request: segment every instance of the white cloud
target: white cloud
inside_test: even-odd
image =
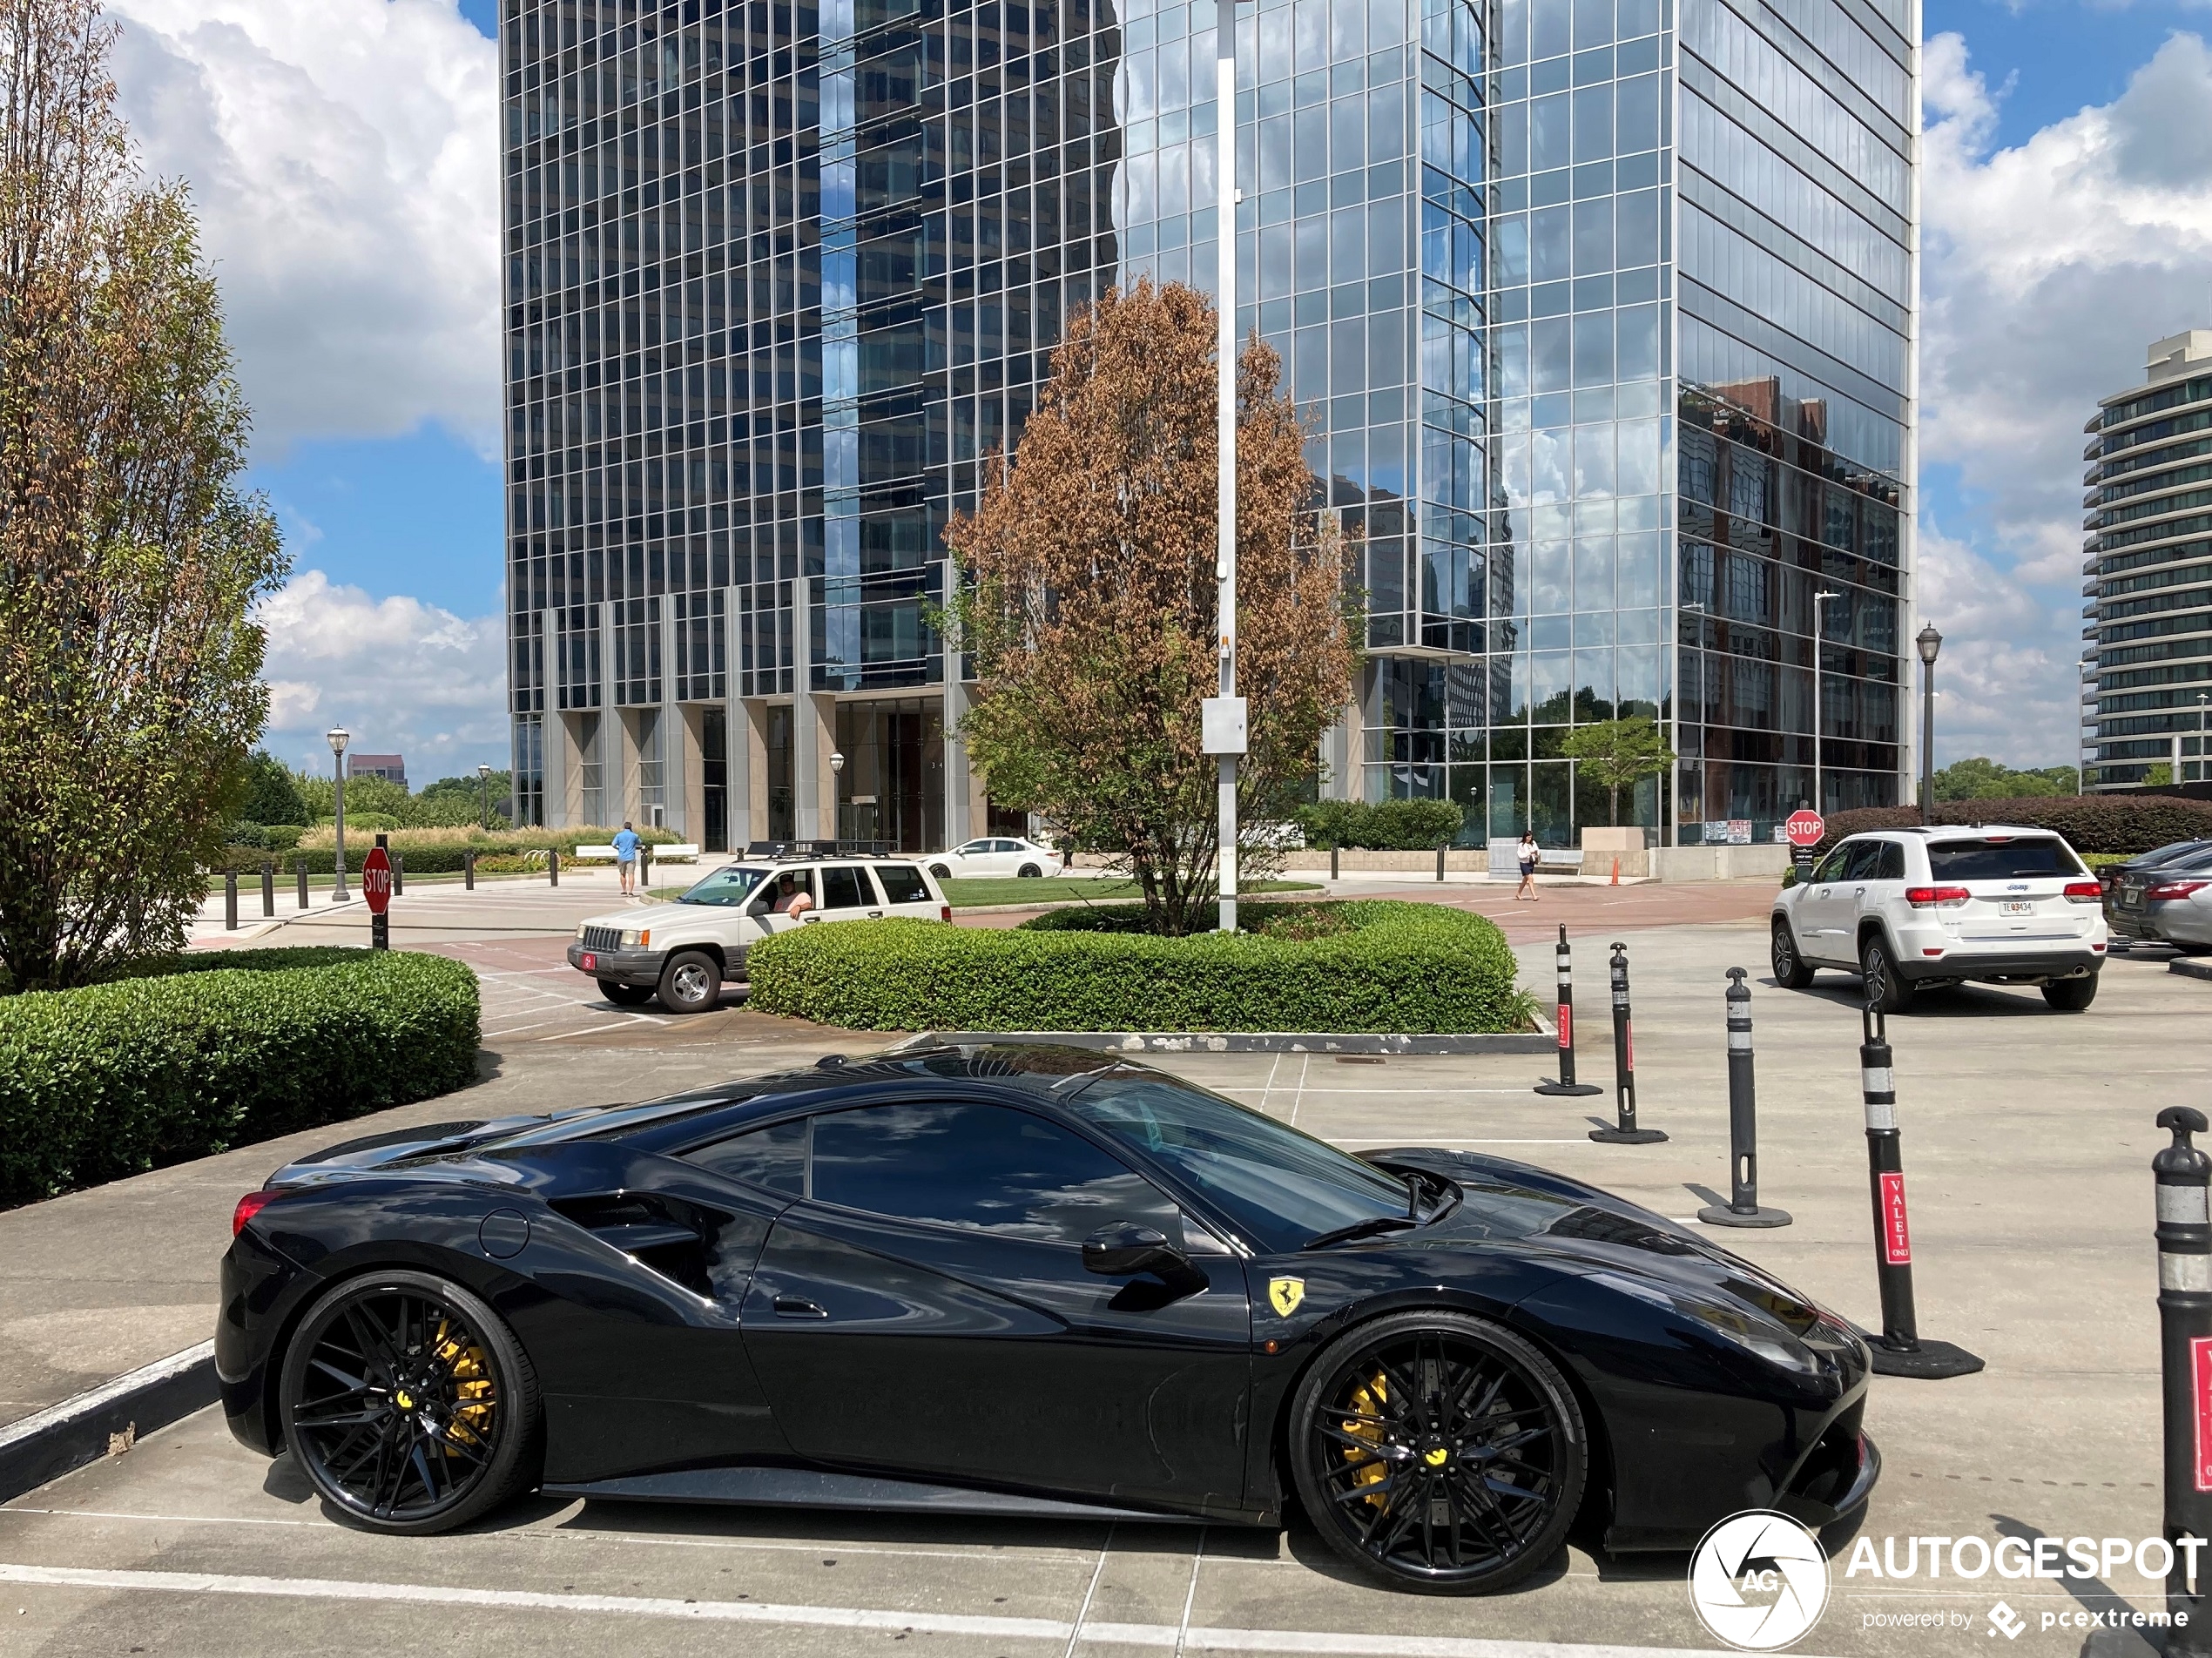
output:
[[[455,0],[107,0],[123,30],[115,64],[122,104],[151,173],[191,185],[264,459],[302,438],[393,436],[435,421],[496,454],[499,401],[498,82],[496,47],[460,16]]]
[[[503,620],[496,614],[469,621],[405,596],[376,600],[359,588],[334,584],[322,571],[309,569],[263,603],[258,616],[271,637],[265,677],[272,688],[272,713],[265,745],[293,765],[318,758],[327,772],[329,755],[321,733],[335,723],[347,725],[358,749],[406,755],[411,782],[419,785],[504,755],[508,746]]]
[[[2212,54],[2195,35],[2174,34],[2112,104],[2085,108],[2009,149],[1992,149],[1999,97],[1971,67],[1962,37],[1945,33],[1926,43],[1922,463],[1954,465],[1986,529],[1968,549],[1924,522],[1922,610],[1947,634],[1943,665],[1960,693],[1939,711],[1939,758],[1976,751],[1966,738],[2017,763],[2070,760],[2074,753],[2082,547],[2082,428],[2101,397],[2141,381],[2145,347],[2154,339],[2208,322],[2207,259],[2212,259]]]

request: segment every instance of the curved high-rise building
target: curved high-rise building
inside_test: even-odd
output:
[[[1912,767],[1899,717],[1912,573],[1919,20],[1915,0],[1248,0],[1237,9],[1239,318],[1281,352],[1308,424],[1318,508],[1363,530],[1368,662],[1318,769],[1330,794],[1436,796],[1461,804],[1463,845],[1533,826],[1548,845],[1607,819],[1608,794],[1561,751],[1577,725],[1641,712],[1662,724],[1681,759],[1622,798],[1622,814],[1671,841],[1766,837],[1792,808],[1892,803]],[[547,824],[660,820],[711,847],[832,836],[921,848],[989,832],[997,814],[961,756],[962,674],[928,623],[950,581],[941,533],[993,444],[1016,441],[1070,312],[1141,274],[1211,287],[1221,225],[1211,0],[504,0],[510,684],[519,811]]]

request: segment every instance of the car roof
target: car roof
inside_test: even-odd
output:
[[[1980,839],[2000,835],[2013,838],[2040,836],[2063,839],[2058,831],[2028,826],[1992,823],[1968,825],[1912,826],[1861,832],[1844,838],[1848,840],[1867,839],[1901,836],[1919,836],[1930,841],[1969,839]]]

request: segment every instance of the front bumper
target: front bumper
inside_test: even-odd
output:
[[[1941,958],[1915,957],[1898,962],[1898,974],[1907,981],[2033,982],[2089,976],[2101,969],[2105,955],[2084,945],[2027,951],[1980,952],[1964,947],[1949,951]]]
[[[567,948],[568,965],[602,981],[647,988],[658,987],[666,952],[638,948],[597,951],[587,950],[580,940],[572,940]]]

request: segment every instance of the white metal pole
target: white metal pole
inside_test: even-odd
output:
[[[1237,309],[1238,224],[1236,86],[1234,0],[1217,0],[1217,102],[1216,133],[1218,348],[1217,384],[1218,516],[1217,529],[1217,610],[1220,629],[1218,695],[1225,699],[1236,696],[1237,515]],[[1238,758],[1233,753],[1218,756],[1218,819],[1219,931],[1237,931]]]

